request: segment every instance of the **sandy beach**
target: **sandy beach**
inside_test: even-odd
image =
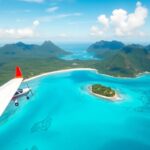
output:
[[[90,71],[95,71],[98,75],[99,73],[97,70],[98,69],[88,68],[73,68],[71,69],[66,69],[54,71],[44,73],[34,76],[30,78],[25,79],[24,82],[30,81],[37,78],[44,76],[56,74],[61,73],[73,71],[77,71],[82,70],[80,71],[84,70],[87,71],[85,70]],[[101,76],[102,75],[114,78],[128,79],[132,78],[130,79],[135,78],[137,78],[142,76],[146,74],[150,74],[150,72],[143,72],[145,73],[140,73],[134,77],[117,77],[105,74],[102,74],[101,72]]]
[[[121,96],[120,98],[119,94],[116,93],[115,96],[111,97],[107,97],[102,95],[100,95],[93,93],[91,88],[93,87],[89,86],[88,85],[87,89],[89,93],[97,97],[106,99],[111,101],[115,101],[113,102],[121,100]]]
[[[73,71],[78,71],[82,70],[80,71],[84,70],[87,71],[85,70],[89,71],[93,71],[97,72],[97,70],[96,69],[88,68],[75,68],[73,69],[66,69],[55,71],[45,73],[35,76],[32,77],[24,80],[24,82],[30,81],[35,79],[41,77],[49,75],[57,74],[62,73]]]

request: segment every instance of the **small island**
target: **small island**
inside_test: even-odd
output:
[[[114,101],[121,99],[120,98],[118,94],[117,94],[115,90],[111,89],[110,87],[106,87],[100,84],[93,84],[95,85],[91,85],[89,88],[90,93],[91,93],[96,96],[107,99]]]

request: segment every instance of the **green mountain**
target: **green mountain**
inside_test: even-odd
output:
[[[89,47],[87,50],[88,52],[93,54],[95,57],[100,58],[104,58],[108,56],[108,55],[116,53],[116,51],[117,51],[124,47],[125,46],[122,42],[118,41],[102,41],[104,40],[97,42],[95,43],[90,46]]]
[[[146,49],[150,52],[150,45],[149,45],[145,47],[147,48]]]
[[[0,48],[0,84],[4,83],[5,82],[14,77],[14,70],[15,66],[19,65],[22,68],[23,72],[25,78],[33,76],[39,74],[43,72],[53,71],[56,70],[63,69],[66,67],[70,67],[71,69],[72,64],[69,62],[64,61],[58,58],[64,55],[70,54],[70,53],[65,51],[57,46],[51,42],[49,41],[47,41],[42,44],[43,45],[27,44],[20,42],[13,44],[7,44],[1,47]]]
[[[107,54],[107,58],[102,60],[101,61],[96,67],[101,72],[117,76],[134,76],[139,73],[147,71],[150,71],[150,53],[147,47],[141,46],[142,45],[131,44],[133,45],[129,45],[125,46],[125,45],[114,53],[112,55],[111,51],[114,51],[114,45],[112,45],[113,48],[109,50]],[[99,55],[99,51],[98,54],[97,56],[97,51],[95,54],[97,57]],[[108,44],[110,47],[111,42]],[[110,50],[110,54],[109,52]]]
[[[20,42],[13,44],[7,44],[2,47],[0,47],[0,56],[3,57],[7,58],[11,57],[9,58],[13,58],[20,57],[18,58],[24,57],[22,58],[29,57],[38,57],[36,58],[41,57],[39,58],[44,57],[44,58],[51,57],[60,57],[60,56],[69,54],[69,52],[67,52],[60,48],[50,41],[46,41],[41,45],[27,44]]]
[[[63,60],[59,58],[60,56],[70,54],[63,50],[51,42],[47,41],[42,44],[43,45],[27,44],[20,42],[13,44],[8,44],[0,48],[0,84],[4,83],[10,79],[14,77],[14,69],[18,64],[22,68],[23,72],[25,78],[31,77],[45,72],[53,71],[62,69],[75,68],[94,68],[98,70],[98,72],[110,75],[117,76],[134,76],[138,74],[146,71],[150,71],[150,46],[143,46],[134,44],[130,45],[124,45],[123,43],[115,41],[110,42],[102,41],[96,43],[101,43],[97,49],[90,49],[90,53],[94,53],[98,57],[103,57],[103,59],[93,60]],[[103,51],[105,53],[100,55],[99,51]],[[89,47],[94,47],[95,43],[92,45]],[[112,49],[110,48],[112,43]]]

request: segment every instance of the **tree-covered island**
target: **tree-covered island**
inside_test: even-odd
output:
[[[100,97],[106,98],[112,100],[118,100],[119,98],[119,97],[116,92],[116,91],[109,87],[104,86],[100,84],[94,84],[90,86],[89,89],[92,94]]]
[[[93,86],[92,84],[92,92],[96,94],[103,95],[104,96],[111,97],[115,96],[115,91],[109,87],[106,87],[102,85],[98,84],[94,84]]]

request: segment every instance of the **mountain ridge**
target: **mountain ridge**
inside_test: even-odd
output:
[[[7,44],[1,47],[0,48],[0,55],[4,56],[5,57],[28,57],[32,55],[32,57],[58,57],[60,56],[69,54],[70,53],[66,51],[55,45],[53,42],[49,41],[45,41],[44,43],[40,45],[32,44],[26,44],[22,42],[19,42],[11,44]]]
[[[34,44],[26,44],[22,42],[18,42],[14,44],[7,44],[0,48],[0,84],[1,84],[7,81],[12,77],[14,70],[15,66],[19,65],[24,71],[24,77],[27,78],[40,74],[44,72],[54,71],[62,69],[77,68],[93,68],[97,69],[99,73],[101,73],[113,76],[130,77],[134,77],[140,73],[150,72],[150,53],[149,46],[142,46],[138,44],[134,44],[126,45],[118,50],[113,49],[112,51],[110,47],[108,51],[108,49],[103,53],[103,59],[83,60],[75,59],[77,60],[64,60],[59,56],[71,54],[64,50],[63,50],[56,45],[49,41],[46,41],[40,45]],[[102,55],[99,55],[100,59]]]
[[[105,53],[100,53],[101,49],[99,47],[98,52],[92,49],[90,49],[90,53],[93,51],[95,55],[95,57],[101,58],[102,57],[104,58],[99,65],[99,67],[103,68],[102,70],[106,73],[114,75],[120,74],[121,75],[125,74],[128,75],[133,75],[133,76],[139,73],[147,71],[150,71],[150,55],[149,46],[144,46],[139,44],[135,44],[125,45],[124,43],[124,46],[122,48],[114,50],[115,49],[108,49],[104,51],[102,50]],[[111,44],[111,42],[109,42],[109,47]],[[103,56],[106,55],[107,55],[107,57]],[[87,51],[89,52],[89,48]],[[95,45],[95,44],[96,43],[92,44]],[[94,47],[93,45],[92,47]]]

